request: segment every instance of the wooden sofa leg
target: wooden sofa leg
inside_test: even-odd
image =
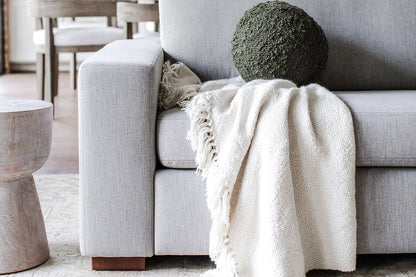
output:
[[[126,271],[145,270],[145,257],[92,257],[92,269],[99,271]]]

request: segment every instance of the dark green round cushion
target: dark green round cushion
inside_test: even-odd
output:
[[[328,54],[328,44],[322,28],[303,10],[285,2],[271,1],[261,3],[246,11],[236,27],[232,42],[232,53],[234,64],[244,80],[248,82],[255,79],[288,79],[299,85],[304,85],[316,81],[326,65]]]

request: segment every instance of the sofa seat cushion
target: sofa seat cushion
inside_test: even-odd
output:
[[[416,253],[416,222],[414,218],[416,187],[416,168],[358,168],[356,175],[357,234],[357,254],[408,253]],[[154,215],[155,251],[155,255],[209,255],[209,234],[211,226],[211,221],[206,202],[205,183],[199,174],[195,174],[195,170],[163,169],[156,171],[154,184],[155,192],[155,211]]]
[[[350,92],[335,92],[351,109],[354,121],[357,155],[357,166],[366,167],[416,167],[416,91],[372,91]],[[190,124],[187,114],[176,107],[159,114],[157,124],[157,143],[158,157],[162,165],[169,168],[196,168],[194,154],[186,137]]]

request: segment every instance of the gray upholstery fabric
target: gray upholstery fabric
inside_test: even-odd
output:
[[[205,189],[205,185],[201,180],[200,176],[191,170],[167,170],[165,169],[156,171],[155,180],[155,255],[207,255],[209,232],[211,224],[209,212],[206,204]]]
[[[156,128],[157,148],[158,159],[163,166],[170,168],[196,168],[195,155],[189,143],[186,139],[187,133],[190,127],[190,122],[188,116],[178,107],[176,107],[171,109],[164,111],[158,115]]]
[[[333,90],[411,89],[416,89],[416,34],[415,30],[416,22],[416,1],[412,0],[288,0],[287,2],[301,7],[315,19],[322,27],[326,34],[329,44],[329,56],[328,65],[322,76],[321,84]],[[228,78],[237,74],[232,62],[231,51],[231,41],[235,26],[242,15],[244,11],[263,0],[225,0],[221,1],[191,0],[160,0],[161,42],[166,53],[176,59],[185,63],[198,73],[204,80],[211,79]]]
[[[158,42],[141,39],[118,41],[110,44],[86,60],[81,66],[79,76],[79,119],[80,159],[80,242],[82,255],[91,256],[117,256],[121,257],[138,256],[152,256],[154,252],[153,207],[154,202],[153,181],[156,162],[154,131],[155,133],[157,99],[163,59],[163,52]]]
[[[358,240],[358,249],[359,253],[416,253],[416,223],[415,219],[416,203],[416,168],[401,169],[383,168],[358,169],[356,175],[357,184],[356,188],[357,208]]]
[[[416,167],[416,91],[369,91],[365,92],[345,92],[336,94],[350,107],[353,115],[357,150],[357,166],[371,166]],[[194,154],[186,138],[186,134],[189,128],[189,120],[186,114],[177,108],[162,112],[158,117],[157,124],[157,143],[159,159],[164,166],[171,168],[195,168]]]
[[[363,92],[351,92],[339,93],[338,95],[350,108],[353,115],[356,140],[357,154],[357,166],[369,166],[416,167],[416,91],[365,91]]]
[[[356,178],[356,187],[358,234],[358,254],[381,253],[416,253],[416,222],[413,217],[416,209],[416,168],[407,169],[399,168],[395,169],[389,168],[358,168]],[[156,254],[165,255],[209,255],[209,231],[211,223],[206,203],[204,189],[204,183],[200,177],[196,175],[194,170],[182,170],[165,169],[156,172],[155,192],[155,226]]]

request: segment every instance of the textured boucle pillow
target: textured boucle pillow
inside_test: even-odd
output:
[[[234,64],[244,80],[249,81],[256,79],[288,79],[299,85],[304,85],[316,81],[326,65],[328,54],[328,44],[322,28],[303,10],[285,2],[271,1],[261,3],[246,11],[236,27],[232,42],[232,53]]]

